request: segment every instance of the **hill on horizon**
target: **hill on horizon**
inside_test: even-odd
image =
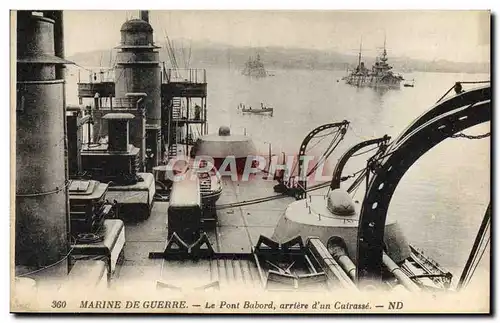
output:
[[[297,48],[287,48],[275,46],[271,47],[238,47],[206,41],[191,42],[180,39],[171,41],[178,67],[183,68],[187,66],[194,68],[242,68],[250,56],[254,57],[259,54],[267,69],[273,70],[280,69],[307,69],[330,70],[344,70],[355,67],[358,59],[357,55],[340,53],[335,51],[320,50]],[[396,72],[410,72],[414,71],[429,72],[474,73],[490,73],[490,63],[483,63],[453,62],[445,60],[428,61],[406,57],[392,57],[389,52],[389,62]],[[66,58],[81,66],[88,67],[110,66],[115,63],[116,50],[111,49],[105,50],[99,50],[77,53]],[[172,67],[167,50],[166,42],[156,44],[162,47],[160,51],[160,61],[165,61],[168,67]],[[371,66],[376,58],[372,56],[364,56],[362,59],[367,66]]]

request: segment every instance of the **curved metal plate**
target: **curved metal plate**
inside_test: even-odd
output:
[[[408,169],[424,154],[445,139],[458,132],[478,124],[491,120],[491,104],[490,99],[453,110],[450,108],[448,113],[440,113],[434,118],[411,131],[386,153],[369,185],[362,207],[360,217],[360,224],[358,234],[358,257],[357,276],[360,283],[366,283],[373,280],[380,281],[381,277],[384,229],[388,208],[393,194],[399,182]]]
[[[333,175],[330,187],[331,190],[340,188],[341,178],[343,170],[345,166],[348,161],[356,152],[365,147],[376,144],[386,143],[390,140],[389,136],[385,135],[385,136],[379,138],[367,140],[359,143],[352,147],[345,153],[341,157],[337,163],[333,173]]]
[[[299,149],[298,160],[298,164],[299,188],[303,188],[297,191],[296,199],[301,199],[305,197],[305,193],[307,188],[307,179],[302,177],[302,173],[304,172],[303,167],[304,162],[302,157],[305,155],[307,146],[311,139],[316,135],[322,131],[336,127],[340,128],[345,127],[349,125],[349,121],[345,120],[341,122],[325,124],[318,127],[309,132],[302,142]],[[338,130],[341,131],[341,129]]]
[[[464,106],[487,100],[491,98],[491,86],[486,86],[480,87],[459,94],[437,104],[423,114],[418,118],[408,127],[401,134],[394,142],[395,144],[401,141],[409,134],[416,129],[437,116],[447,113],[461,106]]]

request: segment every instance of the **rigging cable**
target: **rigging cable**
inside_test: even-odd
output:
[[[74,249],[74,245],[73,244],[68,253],[59,260],[53,263],[38,269],[33,271],[18,275],[15,276],[17,277],[24,277],[35,274],[53,267],[61,263],[69,257]]]
[[[357,133],[356,132],[351,124],[349,124],[348,126],[348,130],[349,129],[353,132],[355,136],[364,141],[371,139],[372,138],[369,138],[362,136]]]
[[[372,151],[376,149],[379,149],[379,146],[377,146],[366,150],[362,152],[357,153],[352,155],[351,158],[354,157],[362,155]]]
[[[325,162],[334,151],[340,143],[342,140],[345,133],[342,133],[342,131],[339,131],[334,138],[328,149],[329,149],[329,151],[323,155],[313,168],[309,171],[306,177],[310,176],[319,166]],[[342,136],[338,141],[336,140],[341,136]],[[335,145],[332,144],[336,141]]]
[[[338,129],[334,130],[327,134],[321,136],[321,137],[325,137],[331,134],[334,134],[334,137],[327,148],[313,168],[308,173],[306,176],[307,177],[311,175],[333,152],[343,138],[345,131],[343,134],[339,127]],[[297,165],[298,165],[298,161],[297,160],[290,174],[290,176],[294,172]],[[339,137],[339,136],[343,136],[342,137],[337,143],[335,143]],[[319,142],[312,147],[316,146]],[[310,150],[309,148],[306,152]]]
[[[475,139],[481,139],[486,138],[491,136],[491,134],[489,131],[488,133],[477,135],[469,135],[462,133],[458,133],[450,136],[449,138],[462,138],[474,140]],[[398,150],[392,150],[381,156],[373,160],[373,162],[377,162],[383,160],[384,158],[389,156],[395,153]]]
[[[109,66],[110,71],[113,67],[114,65],[114,62],[112,66],[112,63],[113,53],[114,52],[110,51],[109,62],[108,64]]]
[[[332,134],[334,134],[334,132],[339,132],[339,129],[335,129],[330,132],[324,135],[318,136],[314,136],[316,137],[323,138],[309,149],[305,151],[307,152],[321,142],[323,139]],[[295,160],[291,170],[289,174],[292,176],[298,164],[298,160],[299,159]],[[325,152],[323,155],[324,156],[326,152],[334,143],[336,136],[330,143]],[[298,158],[300,157],[298,156],[297,156]],[[285,162],[284,160],[283,162]],[[308,174],[307,176],[309,176]]]
[[[457,288],[460,289],[464,287],[468,284],[480,261],[483,256],[490,239],[489,236],[484,246],[482,252],[479,251],[482,245],[491,222],[491,202],[487,209],[477,234],[466,264],[460,278],[458,283]],[[479,260],[478,257],[479,252],[480,253]]]
[[[49,191],[32,193],[22,194],[16,194],[16,197],[37,197],[49,195],[54,194],[56,194],[64,190],[70,185],[72,181],[67,179],[61,188],[57,187],[54,189]]]
[[[184,67],[187,71],[187,66],[186,53],[184,45],[184,43],[185,42],[181,41],[181,48],[182,60],[184,64]]]
[[[164,36],[167,42],[167,48],[169,52],[169,57],[171,61],[171,63],[178,78],[180,77],[179,69],[179,65],[178,65],[175,53],[175,49],[173,41],[171,41],[165,29],[163,27]]]
[[[368,160],[367,167],[366,167],[361,170],[359,175],[354,181],[348,189],[347,192],[349,193],[353,191],[354,189],[356,192],[360,185],[368,174],[369,172],[369,167],[368,165],[376,160],[378,161],[380,157],[376,156],[379,155],[383,153],[386,147],[385,145],[380,145],[376,147],[376,148],[380,149]],[[374,149],[370,149],[352,156],[355,156],[360,155],[368,152],[373,150]]]
[[[486,81],[467,81],[457,82],[448,90],[445,93],[436,103],[436,104],[438,103],[452,91],[457,85],[464,84],[481,84],[490,83],[492,82],[488,80]]]
[[[192,41],[190,40],[189,54],[188,57],[188,67],[189,69],[191,65],[192,49]]]
[[[315,136],[318,138],[322,138],[321,139],[305,151],[306,153],[313,149],[315,147],[325,139],[329,136],[335,134],[333,133],[340,131],[337,129],[335,129],[324,135],[319,136]]]
[[[175,56],[175,52],[173,48],[173,44],[170,40],[170,39],[166,30],[160,22],[158,18],[157,17],[158,25],[162,27],[161,28],[163,32],[163,36],[166,42],[166,47],[165,49],[169,58],[171,64],[173,68],[173,70],[176,74],[176,77],[179,77],[179,74],[177,61]]]
[[[217,205],[216,209],[224,209],[250,205],[263,203],[275,200],[289,197],[290,196],[281,194],[279,195],[272,195],[253,199],[239,202],[219,205]],[[317,184],[306,189],[306,192],[309,192],[317,190],[328,187],[331,184],[330,181],[318,184]],[[355,176],[357,174],[364,170],[366,168],[363,168],[350,175],[342,177],[341,180],[344,181]]]
[[[489,236],[485,243],[480,255],[477,259],[474,266],[470,272],[466,281],[464,285],[465,286],[469,284],[476,270],[482,259],[490,241],[490,237]]]

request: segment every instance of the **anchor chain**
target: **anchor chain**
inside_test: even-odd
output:
[[[458,133],[451,136],[449,137],[453,138],[457,138],[474,139],[483,139],[491,136],[491,133],[489,132],[484,134],[478,135],[469,135],[462,133]]]

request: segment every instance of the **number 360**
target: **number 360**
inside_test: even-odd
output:
[[[51,307],[54,308],[65,308],[66,306],[66,301],[53,301]]]

